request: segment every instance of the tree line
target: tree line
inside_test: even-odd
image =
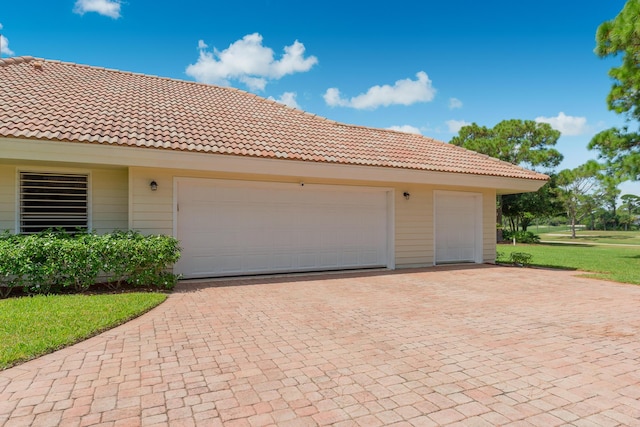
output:
[[[625,127],[607,129],[594,136],[588,145],[589,149],[598,152],[598,161],[592,160],[573,169],[555,170],[564,158],[554,147],[562,134],[546,123],[517,119],[505,120],[490,128],[474,123],[462,128],[450,143],[512,163],[548,174],[551,178],[538,192],[498,196],[497,204],[497,224],[508,228],[513,233],[520,230],[525,231],[537,219],[547,219],[564,215],[571,226],[572,235],[575,239],[576,224],[584,223],[591,229],[637,229],[640,221],[640,196],[632,194],[621,195],[619,187],[623,181],[640,181],[640,49],[640,0],[628,0],[619,14],[612,20],[604,22],[597,28],[595,54],[601,57],[621,55],[623,64],[608,71],[614,83],[607,98],[608,109],[626,117]],[[497,239],[501,240],[500,227]]]

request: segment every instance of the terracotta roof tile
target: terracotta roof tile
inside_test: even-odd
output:
[[[64,62],[26,57],[0,59],[0,135],[5,137],[146,147],[152,148],[291,160],[411,169],[544,180],[547,176],[424,136],[340,123],[283,105],[240,90]]]

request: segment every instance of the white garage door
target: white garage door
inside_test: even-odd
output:
[[[435,240],[436,264],[467,262],[482,262],[481,209],[481,195],[473,193],[453,192],[435,192]]]
[[[175,269],[188,278],[256,274],[279,272],[314,271],[388,266],[388,233],[387,192],[383,190],[357,189],[341,187],[316,187],[308,185],[237,182],[200,179],[177,179],[177,214],[176,233],[182,248],[182,256]]]

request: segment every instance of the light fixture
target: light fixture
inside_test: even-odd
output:
[[[156,181],[154,180],[152,180],[149,185],[151,190],[152,191],[156,191],[158,189],[158,185]]]
[[[403,194],[404,198],[407,200],[409,200],[411,195],[410,194],[409,192],[405,191]]]

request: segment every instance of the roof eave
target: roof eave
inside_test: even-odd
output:
[[[455,186],[478,188],[493,188],[501,194],[505,194],[535,191],[546,182],[544,175],[536,174],[536,179],[532,178],[514,177],[385,167],[263,158],[164,149],[122,146],[108,144],[67,142],[21,139],[0,137],[0,160],[72,163],[84,165],[134,167],[148,167],[216,172],[271,175],[304,179],[339,179],[386,183],[407,183]]]

